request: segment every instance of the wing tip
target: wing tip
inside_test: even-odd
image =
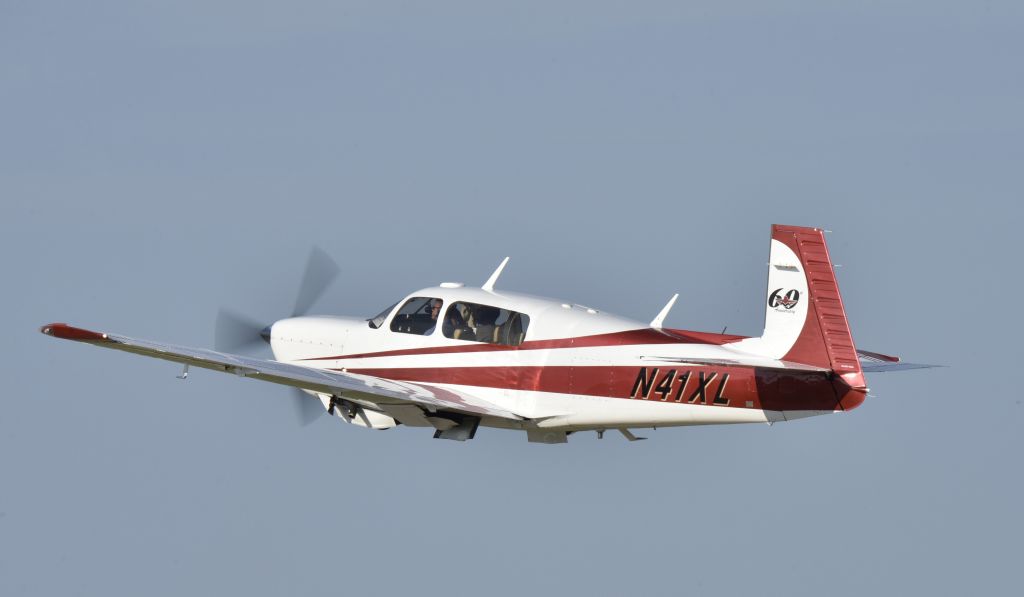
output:
[[[40,328],[40,332],[46,335],[62,339],[81,341],[108,341],[107,334],[75,327],[62,322],[56,322],[44,325]]]

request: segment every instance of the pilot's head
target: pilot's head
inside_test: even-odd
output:
[[[430,311],[432,319],[437,319],[439,315],[441,309],[442,303],[442,299],[433,299],[431,303],[431,307]]]

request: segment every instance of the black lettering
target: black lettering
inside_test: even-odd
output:
[[[678,379],[679,385],[674,398],[674,402],[680,402],[688,382],[690,375],[690,371],[686,371],[680,375]]]
[[[723,376],[717,390],[716,394],[714,398],[714,404],[719,405],[723,405],[727,406],[729,403],[729,399],[724,397],[724,391],[727,383],[729,379],[729,374],[727,373],[722,375]]]
[[[660,394],[661,396],[661,401],[666,401],[670,392],[676,374],[676,370],[670,370],[665,376],[655,389],[655,393]]]
[[[651,389],[654,384],[654,380],[658,373],[658,369],[654,368],[648,378],[648,369],[644,366],[639,372],[630,394],[630,398],[639,398],[648,399]],[[642,391],[642,395],[638,396],[638,391]]]
[[[699,402],[702,404],[707,404],[706,390],[709,384],[717,377],[717,373],[713,372],[706,376],[704,371],[699,372],[698,386],[688,400],[689,403],[694,403],[699,398]]]

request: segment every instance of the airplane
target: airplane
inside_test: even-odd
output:
[[[298,388],[302,410],[331,415],[355,426],[383,430],[401,425],[432,430],[434,438],[462,441],[474,438],[479,426],[524,431],[529,442],[559,445],[575,432],[617,430],[629,441],[641,439],[632,430],[695,425],[778,422],[853,410],[869,396],[864,373],[930,367],[855,348],[822,228],[772,225],[763,335],[756,337],[671,329],[662,326],[679,294],[674,296],[649,324],[581,305],[494,288],[508,260],[507,256],[479,289],[452,282],[414,292],[371,318],[303,315],[339,271],[325,254],[314,251],[305,274],[294,316],[264,326],[223,311],[218,320],[216,350],[191,348],[54,323],[41,327],[45,335],[180,363],[184,380],[192,366]],[[275,358],[263,359],[230,352],[223,345],[241,346],[266,341]]]

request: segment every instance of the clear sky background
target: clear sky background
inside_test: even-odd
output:
[[[0,229],[3,407],[0,413],[0,595],[354,594],[717,595],[1018,594],[1024,547],[1020,369],[1020,205],[1024,183],[1024,15],[1019,2],[279,2],[50,2],[0,1]],[[566,299],[648,321],[674,292],[682,293],[669,326],[759,335],[771,223],[826,227],[857,345],[949,368],[870,376],[874,397],[852,413],[783,424],[657,430],[646,443],[578,433],[567,446],[529,445],[522,433],[483,429],[471,443],[433,440],[426,430],[368,431],[326,418],[301,428],[285,389],[200,370],[182,383],[175,365],[45,338],[36,329],[46,322],[64,321],[139,337],[209,347],[217,308],[231,307],[269,323],[290,313],[306,256],[314,243],[334,255],[344,272],[313,311],[370,316],[417,288],[455,280],[480,285],[505,255],[513,256],[500,287]]]

